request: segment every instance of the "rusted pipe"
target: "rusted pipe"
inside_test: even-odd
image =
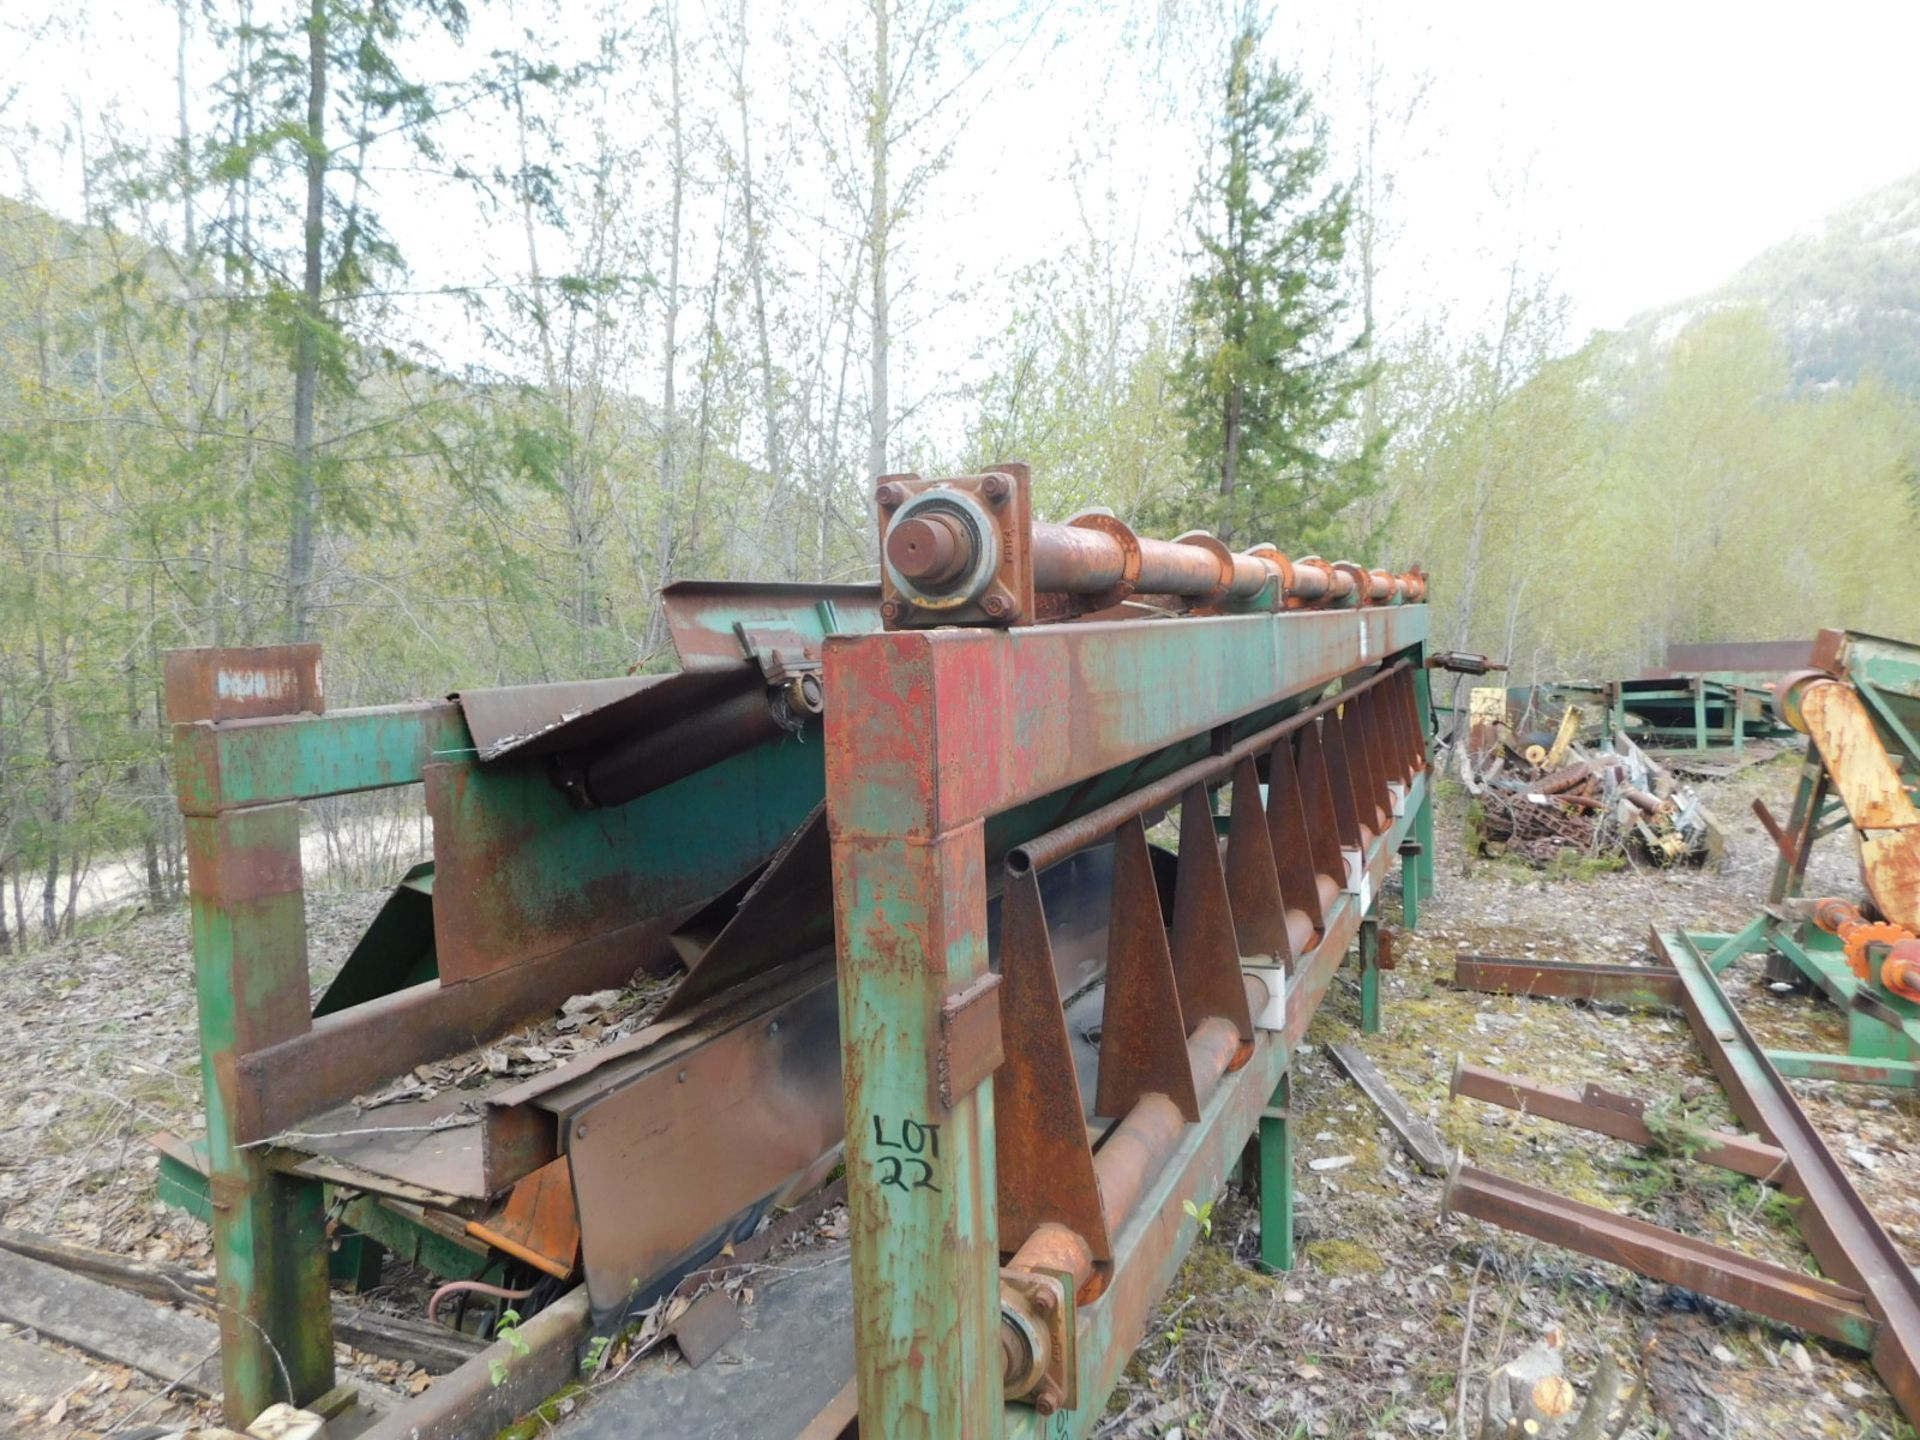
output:
[[[1115,1128],[1095,1156],[1095,1169],[1109,1233],[1117,1232],[1134,1211],[1142,1191],[1178,1145],[1185,1130],[1185,1119],[1169,1097],[1156,1093],[1144,1097]],[[1187,1042],[1197,1096],[1204,1101],[1220,1083],[1241,1044],[1236,1028],[1223,1018],[1211,1017],[1199,1024]]]
[[[1141,813],[1173,803],[1192,784],[1208,782],[1228,773],[1241,759],[1258,753],[1409,666],[1409,661],[1400,660],[1234,745],[1226,753],[1194,762],[1168,776],[1008,851],[1005,864],[1016,874],[1043,868],[1101,838]]]
[[[811,675],[802,678],[813,683],[796,707],[791,694],[756,683],[715,706],[685,715],[662,728],[643,733],[608,749],[557,777],[573,802],[584,809],[622,805],[803,726],[806,714],[820,710],[818,683]]]
[[[1191,535],[1172,541],[1131,536],[1118,521],[1106,516],[1102,526],[1038,523],[1033,526],[1031,547],[1036,591],[1096,596],[1113,590],[1128,578],[1129,542],[1139,555],[1138,571],[1129,588],[1138,593],[1202,599],[1222,594],[1245,599],[1258,595],[1277,570],[1253,555],[1236,555],[1210,536]],[[889,559],[894,558],[889,537]]]
[[[1101,530],[1074,525],[1035,524],[1032,552],[1035,588],[1044,593],[1101,594],[1118,586],[1124,577],[1127,559],[1124,544],[1115,536]]]
[[[1900,941],[1892,946],[1882,963],[1881,982],[1886,989],[1904,999],[1920,1004],[1920,939]]]
[[[1093,1159],[1108,1233],[1116,1232],[1132,1214],[1145,1187],[1179,1145],[1187,1124],[1177,1106],[1165,1095],[1156,1092],[1143,1097],[1116,1126]],[[1064,1272],[1073,1275],[1077,1294],[1086,1289],[1086,1300],[1099,1293],[1088,1288],[1094,1276],[1092,1253],[1086,1241],[1067,1226],[1049,1222],[1038,1227],[1015,1254],[1008,1268],[1038,1272]],[[1189,1035],[1188,1046],[1196,1093],[1203,1103],[1215,1090],[1240,1049],[1240,1038],[1232,1022],[1209,1016]]]
[[[1336,576],[1332,566],[1318,557],[1310,556],[1293,562],[1294,580],[1289,588],[1290,598],[1311,605],[1327,598],[1332,594]]]
[[[901,573],[927,587],[934,587],[952,580],[962,573],[968,562],[966,551],[967,538],[957,518],[940,512],[928,512],[908,518],[890,529],[887,538],[887,557]]]
[[[1143,538],[1138,542],[1141,550],[1141,570],[1137,588],[1141,593],[1204,597],[1222,588],[1222,569],[1217,555],[1197,544],[1186,541],[1163,541]]]
[[[532,1294],[532,1288],[520,1289],[510,1289],[475,1280],[462,1280],[447,1283],[435,1290],[429,1298],[426,1314],[429,1323],[437,1323],[437,1310],[444,1298],[454,1294],[482,1294],[507,1300],[524,1299]]]
[[[1870,949],[1877,944],[1891,947],[1881,969],[1880,986],[1906,999],[1920,1003],[1920,939],[1900,924],[1869,920],[1857,905],[1835,896],[1817,899],[1812,912],[1815,925],[1842,940],[1849,967],[1860,980],[1872,980]]]
[[[1358,592],[1371,603],[1387,603],[1410,588],[1411,578],[1312,558],[1302,576],[1270,545],[1239,553],[1205,532],[1191,532],[1170,541],[1141,537],[1113,516],[1098,513],[1067,524],[1036,523],[1031,527],[1030,547],[1035,589],[1041,593],[1092,596],[1133,593],[1170,596],[1213,604],[1225,599],[1251,600],[1275,581],[1300,604],[1338,602]],[[895,571],[917,585],[936,589],[979,566],[981,547],[989,541],[967,525],[957,513],[925,508],[894,523],[886,533],[886,558]]]
[[[1146,1094],[1119,1123],[1093,1157],[1105,1226],[1113,1234],[1130,1218],[1150,1180],[1162,1169],[1183,1139],[1187,1122],[1176,1105],[1163,1093]],[[1003,1279],[1001,1289],[1001,1340],[1004,1393],[1013,1400],[1047,1396],[1040,1383],[1046,1364],[1047,1315],[1036,1311],[1032,1298]],[[1015,1254],[1006,1269],[1028,1275],[1065,1274],[1071,1276],[1076,1304],[1094,1300],[1104,1287],[1097,1282],[1091,1248],[1083,1237],[1066,1225],[1048,1221],[1037,1227]],[[1241,1050],[1237,1027],[1221,1017],[1208,1017],[1188,1037],[1188,1051],[1197,1096],[1204,1104]],[[1051,1404],[1037,1402],[1035,1407],[1050,1414]]]

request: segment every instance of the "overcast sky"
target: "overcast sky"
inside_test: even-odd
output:
[[[1403,22],[1381,27],[1407,46],[1406,64],[1425,63],[1437,76],[1431,99],[1439,164],[1421,164],[1410,213],[1432,224],[1416,243],[1427,263],[1442,274],[1485,241],[1474,222],[1487,192],[1474,160],[1503,149],[1511,161],[1533,157],[1532,229],[1555,247],[1554,265],[1584,327],[1616,326],[1637,312],[1716,285],[1753,254],[1881,184],[1920,168],[1920,96],[1913,70],[1920,53],[1920,5],[1910,0],[1827,0],[1821,4],[1730,3],[1708,0],[1594,4],[1458,2],[1381,8]]]
[[[1920,116],[1913,70],[1920,53],[1920,3],[1733,4],[1707,0],[1593,4],[1522,0],[1452,0],[1441,5],[1374,0],[1366,33],[1396,84],[1431,77],[1414,129],[1401,146],[1402,222],[1385,285],[1402,316],[1446,308],[1470,322],[1519,244],[1530,268],[1550,270],[1572,302],[1577,331],[1619,325],[1638,312],[1716,285],[1753,254],[1873,187],[1920,168]],[[991,289],[992,277],[1054,250],[1077,230],[1077,199],[1063,179],[1072,156],[1100,156],[1093,169],[1114,193],[1105,208],[1138,230],[1149,254],[1173,256],[1183,241],[1180,214],[1193,186],[1194,142],[1128,93],[1138,74],[1086,62],[1106,53],[1118,26],[1102,6],[1058,10],[1069,38],[1027,56],[1024,83],[980,113],[959,147],[941,201],[956,208],[981,203],[1019,220],[984,228],[923,221],[918,261],[937,287],[951,273]],[[83,93],[94,111],[118,104],[135,128],[171,124],[172,0],[105,0],[86,6],[87,44],[16,42],[53,0],[0,0],[0,97],[15,128],[24,116],[58,117],[68,93]],[[1273,36],[1320,88],[1340,134],[1351,134],[1357,34],[1351,3],[1280,4]],[[394,223],[417,269],[459,279],[488,237],[447,234],[444,214],[393,196]],[[1164,28],[1206,28],[1185,0],[1163,0]],[[49,193],[61,189],[60,168],[40,159],[35,177]],[[0,187],[16,189],[17,175],[0,165]],[[988,332],[1004,317],[982,313]]]

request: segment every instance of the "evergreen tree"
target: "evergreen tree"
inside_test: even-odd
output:
[[[365,300],[406,266],[376,207],[381,188],[374,180],[389,147],[407,146],[428,166],[444,164],[435,131],[444,111],[462,107],[486,81],[428,83],[407,72],[402,56],[424,36],[437,34],[457,44],[466,37],[467,13],[463,0],[303,0],[268,15],[255,15],[252,0],[240,0],[238,17],[216,24],[216,35],[235,59],[217,89],[230,112],[207,147],[205,183],[225,188],[238,221],[219,225],[213,248],[229,285],[282,349],[292,384],[291,440],[286,481],[285,638],[304,641],[314,634],[316,544],[329,515],[365,524],[374,498],[353,491],[324,423],[328,403],[344,406],[356,399],[367,362],[397,363],[382,347],[356,348],[351,331]]]
[[[1183,515],[1238,544],[1271,540],[1293,550],[1332,544],[1342,508],[1373,486],[1381,439],[1362,440],[1348,423],[1368,380],[1362,335],[1348,327],[1342,267],[1353,210],[1349,187],[1328,182],[1325,129],[1297,75],[1261,59],[1261,29],[1248,23],[1234,40],[1225,82],[1214,160],[1199,187],[1201,270],[1188,284],[1186,348],[1176,378],[1199,484]]]

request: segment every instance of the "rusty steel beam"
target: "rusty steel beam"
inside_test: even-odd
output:
[[[1442,1201],[1443,1213],[1465,1215],[1611,1263],[1664,1283],[1675,1284],[1858,1349],[1872,1351],[1886,1336],[1856,1290],[1686,1235],[1568,1199],[1553,1192],[1468,1166],[1459,1166],[1449,1177]]]
[[[1792,1170],[1784,1189],[1801,1202],[1792,1210],[1796,1225],[1825,1273],[1859,1289],[1880,1331],[1870,1351],[1873,1365],[1909,1422],[1920,1426],[1920,1281],[1868,1207],[1771,1060],[1728,999],[1714,974],[1678,937],[1654,931],[1653,942],[1683,983],[1683,1011],[1737,1114],[1746,1125],[1782,1148]]]
[[[1016,848],[1007,855],[1010,872],[1037,871],[1117,830],[1129,820],[1166,807],[1194,787],[1226,777],[1241,761],[1268,753],[1279,741],[1296,734],[1408,668],[1406,661],[1399,661],[1345,687],[1340,691],[1241,741],[1223,753],[1196,762]]]
[[[1610,964],[1591,964],[1463,955],[1456,957],[1454,987],[1483,993],[1571,999],[1655,1008],[1679,1008],[1683,989],[1671,972],[1657,968]]]
[[[1451,1096],[1464,1096],[1646,1147],[1659,1144],[1642,1117],[1642,1103],[1589,1086],[1584,1094],[1540,1084],[1460,1061],[1456,1065],[1450,1087]],[[1691,1158],[1761,1180],[1779,1182],[1789,1171],[1783,1151],[1753,1137],[1700,1132],[1698,1140],[1714,1142],[1691,1150]]]

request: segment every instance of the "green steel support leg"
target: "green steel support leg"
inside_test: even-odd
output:
[[[1295,1264],[1294,1241],[1293,1141],[1290,1091],[1291,1071],[1284,1073],[1260,1122],[1259,1137],[1261,1216],[1261,1259],[1269,1270],[1290,1271]]]
[[[1704,954],[1705,961],[1715,974],[1721,974],[1743,955],[1769,950],[1767,935],[1772,919],[1763,913],[1757,916],[1738,932],[1724,936],[1715,936],[1716,945]]]
[[[1823,770],[1819,761],[1810,758],[1802,768],[1784,832],[1805,850],[1804,837],[1810,837],[1814,826],[1812,822],[1817,810]],[[1803,853],[1795,857],[1802,862],[1797,865],[1783,853],[1776,858],[1768,895],[1769,903],[1776,905],[1799,893],[1799,878],[1804,869],[1805,857]]]
[[[1694,738],[1694,748],[1699,751],[1704,751],[1708,746],[1706,719],[1706,706],[1703,683],[1696,678],[1693,693]]]
[[[843,828],[836,834],[834,863],[847,1130],[846,1160],[853,1234],[852,1269],[860,1410],[876,1432],[894,1440],[998,1435],[1003,1413],[992,1085],[987,1081],[940,1110],[927,1057],[940,1052],[942,1003],[988,970],[982,825],[976,820],[928,839],[878,832],[865,803],[883,809],[892,775],[835,793]]]
[[[1418,928],[1420,900],[1420,856],[1405,853],[1401,860],[1402,925],[1410,931]]]
[[[297,803],[185,819],[203,1065],[226,1422],[244,1429],[263,1408],[282,1399],[304,1404],[333,1387],[333,1353],[322,1186],[271,1172],[261,1151],[239,1148],[234,1138],[235,1058],[304,1032],[310,1021]]]
[[[1417,902],[1422,904],[1431,899],[1434,892],[1436,856],[1435,849],[1434,796],[1437,780],[1429,745],[1427,767],[1425,773],[1426,783],[1422,788],[1422,800],[1416,812],[1412,833],[1421,848],[1415,864],[1407,868],[1415,873]],[[1416,671],[1417,708],[1425,740],[1425,727],[1431,712],[1430,673],[1423,667]],[[1403,872],[1403,884],[1408,877]]]
[[[1381,1027],[1379,949],[1379,922],[1376,915],[1369,914],[1361,923],[1357,940],[1361,979],[1361,1025],[1364,1033],[1379,1033]]]

